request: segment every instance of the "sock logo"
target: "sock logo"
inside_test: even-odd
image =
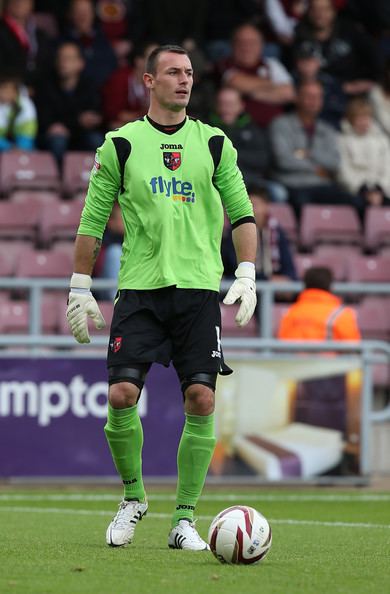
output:
[[[185,510],[190,510],[194,511],[195,510],[195,506],[191,505],[187,505],[186,504],[182,505],[178,505],[176,506],[176,510],[187,509]]]
[[[137,482],[137,478],[134,478],[130,480],[123,480],[123,484],[125,485],[129,485],[133,484]]]

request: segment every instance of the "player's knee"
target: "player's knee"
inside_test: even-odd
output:
[[[110,385],[109,390],[108,398],[110,403],[112,407],[118,409],[127,408],[133,406],[137,403],[140,393],[140,388],[134,384],[127,382],[121,382]]]
[[[208,415],[213,413],[214,409],[214,390],[208,386],[200,384],[191,384],[186,389],[184,393],[185,401],[185,409],[188,414],[201,415]]]

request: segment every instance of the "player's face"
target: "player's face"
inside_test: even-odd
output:
[[[176,54],[172,52],[162,52],[158,58],[155,75],[150,77],[150,89],[153,97],[160,106],[171,111],[179,111],[187,106],[189,102],[193,81],[193,71],[191,63],[187,55],[183,54]]]

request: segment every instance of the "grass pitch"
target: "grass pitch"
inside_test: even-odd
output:
[[[134,543],[125,548],[111,549],[105,545],[105,530],[120,501],[120,491],[52,489],[4,489],[0,490],[0,594],[161,594],[339,594],[390,594],[390,492],[375,493],[358,490],[278,490],[252,489],[206,490],[198,507],[198,530],[205,538],[211,519],[224,508],[234,504],[246,504],[256,508],[268,518],[273,530],[273,548],[264,561],[254,566],[223,566],[208,552],[195,553],[167,549],[167,538],[173,501],[173,491],[149,490],[149,515],[138,525]]]

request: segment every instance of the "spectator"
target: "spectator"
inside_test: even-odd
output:
[[[145,114],[149,104],[149,93],[143,82],[143,75],[145,71],[146,60],[149,54],[155,46],[153,45],[140,46],[135,52],[132,66],[128,65],[115,70],[109,78],[102,90],[102,95],[103,111],[105,119],[109,128],[114,129],[123,125]]]
[[[294,100],[294,91],[291,77],[282,64],[275,58],[268,58],[263,56],[263,36],[256,27],[250,24],[246,24],[237,28],[233,36],[232,56],[220,62],[217,66],[217,72],[222,83],[239,91],[244,97],[246,111],[250,114],[256,124],[262,127],[267,126],[273,118],[282,113],[284,106]]]
[[[336,78],[321,70],[321,59],[312,48],[307,48],[303,47],[296,53],[293,73],[294,79],[297,86],[304,82],[320,81],[323,87],[323,105],[320,117],[335,128],[339,130],[340,122],[345,112],[347,101],[347,97],[343,90],[342,85]]]
[[[297,24],[305,13],[307,3],[306,0],[265,0],[265,8],[266,14],[271,26],[272,30],[276,36],[279,43],[288,45],[293,41],[295,32],[294,30]]]
[[[340,161],[339,182],[351,193],[359,193],[364,199],[367,205],[379,206],[385,203],[390,204],[390,143],[386,136],[374,122],[372,106],[367,99],[357,97],[351,100],[346,110],[346,118],[342,123],[342,133],[340,137],[341,163]]]
[[[245,107],[240,94],[235,88],[222,88],[217,95],[215,107],[217,111],[210,117],[210,123],[222,129],[232,142],[238,153],[238,163],[247,184],[261,183],[266,185],[273,201],[285,201],[289,197],[285,188],[276,182],[265,181],[270,165],[270,149],[267,134],[253,123],[250,116],[245,111]]]
[[[266,188],[260,185],[248,185],[248,193],[252,201],[258,236],[258,247],[256,259],[256,275],[258,280],[286,281],[289,280],[297,280],[297,276],[287,236],[275,217],[271,215],[269,198]],[[222,256],[224,264],[226,276],[232,276],[236,267],[235,254],[231,238],[231,233],[224,236],[222,248]]]
[[[4,11],[0,21],[0,72],[11,71],[17,74],[26,85],[32,88],[45,78],[51,66],[51,46],[49,38],[44,32],[36,27],[32,19],[34,4],[33,0],[6,0],[4,4]]]
[[[101,0],[97,0],[96,5],[96,10],[103,33],[107,37],[115,53],[119,66],[126,66],[128,57],[132,49],[132,43],[129,37],[129,30],[130,6],[131,2],[128,0],[117,0],[113,1]]]
[[[370,92],[370,100],[372,104],[375,118],[389,138],[390,140],[390,57],[386,62],[382,79],[379,84],[375,85]]]
[[[49,79],[38,89],[36,102],[38,111],[41,145],[52,152],[60,165],[65,151],[69,149],[76,150],[94,150],[104,141],[104,136],[101,130],[102,118],[100,111],[99,95],[93,83],[85,76],[83,59],[78,45],[72,42],[65,42],[57,49],[56,64],[56,70],[53,76]]]
[[[64,33],[63,41],[72,41],[78,44],[83,56],[85,63],[85,75],[99,88],[104,84],[117,65],[116,56],[107,38],[101,29],[96,23],[95,14],[95,8],[92,0],[71,0],[69,10],[68,25]]]
[[[206,47],[207,55],[213,62],[217,62],[229,56],[231,52],[231,40],[233,32],[236,28],[242,24],[265,18],[261,7],[262,1],[250,0],[218,0],[218,2],[207,2],[207,15],[205,27]]]
[[[31,150],[34,148],[35,137],[37,132],[37,120],[35,106],[29,97],[25,88],[21,87],[18,77],[5,75],[0,77],[0,151],[12,149]]]
[[[339,154],[337,133],[328,125],[319,119],[323,103],[323,91],[321,83],[313,81],[300,84],[297,94],[296,110],[289,114],[281,116],[272,122],[270,130],[271,143],[274,160],[274,178],[287,187],[290,195],[290,200],[298,215],[302,206],[307,203],[317,203],[350,204],[356,207],[361,215],[364,201],[359,197],[352,196],[342,189],[335,181],[339,163]]]
[[[368,35],[355,25],[338,17],[332,0],[310,0],[307,14],[297,27],[294,45],[295,51],[304,48],[313,50],[321,59],[321,67],[323,71],[339,80],[343,87],[344,92],[351,96],[369,91],[379,74],[379,62],[374,44]]]
[[[355,312],[350,308],[343,305],[341,300],[331,292],[332,274],[329,268],[323,267],[313,267],[306,271],[304,277],[304,284],[305,288],[298,297],[297,301],[287,311],[281,321],[278,333],[278,338],[284,340],[338,340],[359,341],[361,337],[356,318]]]
[[[101,277],[117,281],[120,267],[120,261],[122,253],[122,246],[124,235],[124,226],[120,208],[118,203],[116,201],[107,224],[104,234],[102,244],[102,262]],[[114,299],[116,294],[116,288],[107,291],[106,299]]]

